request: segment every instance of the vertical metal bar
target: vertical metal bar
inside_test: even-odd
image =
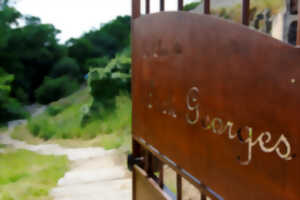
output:
[[[160,11],[164,11],[165,9],[165,0],[160,0]]]
[[[136,197],[136,175],[135,168],[133,168],[132,175],[132,199],[134,200],[138,199]]]
[[[248,26],[249,24],[250,8],[250,0],[243,0],[243,3],[242,10],[243,8],[242,13],[242,22],[243,24]]]
[[[149,14],[150,12],[150,0],[146,0],[146,6],[145,4],[146,8],[145,11],[146,9],[146,14]]]
[[[132,18],[134,19],[139,17],[141,13],[140,12],[141,4],[140,0],[132,0]]]
[[[178,173],[176,179],[177,193],[177,200],[182,200],[182,178]]]
[[[140,156],[141,147],[133,138],[132,141],[132,149],[133,155],[135,158]],[[133,200],[136,200],[136,173],[133,165],[132,183],[132,188]]]
[[[200,200],[207,200],[207,196],[201,192],[201,195]]]
[[[210,14],[210,0],[205,0],[204,3],[204,13],[206,14]]]
[[[178,11],[182,11],[183,9],[184,0],[178,0]]]
[[[161,188],[163,188],[164,182],[164,166],[162,162],[160,164],[159,181],[159,184]]]
[[[297,33],[297,40],[296,45],[300,45],[300,3],[298,0],[298,18]]]
[[[149,153],[146,149],[145,153],[145,157],[144,170],[147,172],[150,166],[149,159]]]
[[[145,171],[146,171],[148,176],[152,176],[153,175],[152,166],[152,156],[150,152],[148,151],[146,151],[145,160]]]

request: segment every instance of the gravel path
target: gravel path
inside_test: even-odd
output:
[[[7,133],[0,136],[0,143],[3,144],[8,145],[16,149],[23,149],[46,155],[66,155],[71,162],[71,169],[58,181],[58,185],[50,193],[54,200],[118,200],[120,199],[125,200],[131,200],[131,178],[129,173],[125,166],[126,160],[122,154],[115,150],[106,151],[102,148],[65,148],[55,144],[50,144],[30,145],[22,141],[15,140],[10,137],[10,133],[13,131],[14,127],[20,124],[26,123],[26,121],[19,120],[8,123],[9,128]]]

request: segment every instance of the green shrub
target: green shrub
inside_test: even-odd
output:
[[[11,91],[11,84],[14,80],[14,76],[7,73],[2,69],[0,67],[0,124],[10,120],[19,118],[24,118],[28,116],[28,114],[24,109],[22,105],[14,98],[13,99],[10,95]]]
[[[68,57],[64,57],[55,64],[50,74],[51,77],[56,78],[64,76],[68,76],[76,79],[79,78],[80,74],[80,68],[77,62],[72,58]]]
[[[106,67],[106,66],[109,62],[109,58],[105,56],[106,57],[96,58],[92,58],[87,60],[85,64],[85,68],[87,71],[88,73],[89,69],[96,68],[102,68]]]
[[[57,131],[55,127],[47,118],[43,117],[36,119],[32,122],[30,119],[29,122],[28,127],[30,131],[31,131],[34,136],[42,138],[46,140],[48,140],[54,137],[57,133]]]
[[[111,112],[114,108],[116,104],[115,97],[120,94],[121,91],[130,91],[131,75],[131,65],[130,50],[131,49],[127,48],[120,54],[110,61],[105,68],[94,68],[90,70],[88,77],[88,82],[92,97],[93,97],[93,102],[90,107],[88,111],[84,116],[81,124],[84,126],[88,123],[90,119],[105,116],[107,112]]]
[[[131,58],[125,55],[118,55],[116,58],[111,60],[108,65],[104,68],[96,68],[91,70],[89,74],[89,86],[91,90],[91,95],[93,96],[94,100],[99,102],[103,102],[108,99],[111,99],[118,95],[120,91],[125,90],[130,90],[131,68]]]
[[[65,105],[50,105],[46,110],[49,115],[51,116],[55,116],[63,111],[67,106]]]
[[[28,117],[29,115],[24,108],[21,103],[19,103],[16,99],[12,98],[8,98],[4,100],[0,98],[0,109],[1,113],[0,118],[0,124],[7,121],[17,119],[23,119]]]
[[[62,106],[69,105],[55,116],[51,116],[47,111],[38,116],[29,119],[27,126],[31,134],[37,137],[45,139],[74,139],[78,138],[87,139],[93,139],[97,136],[97,143],[108,149],[121,147],[130,150],[131,116],[131,99],[128,91],[120,92],[114,99],[115,104],[114,108],[103,107],[102,117],[92,116],[87,123],[83,127],[81,124],[84,115],[89,111],[89,106],[92,100],[87,89],[82,89],[84,90],[75,93],[71,96],[63,99],[51,104],[51,106]],[[70,105],[65,102],[75,102]],[[80,94],[80,97],[77,95]]]
[[[21,88],[17,88],[15,92],[15,95],[18,100],[24,103],[28,103],[29,101],[29,95],[20,87]]]
[[[35,91],[37,101],[42,104],[47,104],[53,101],[55,101],[72,93],[78,89],[79,89],[79,85],[77,81],[66,76],[58,78],[55,79],[48,77],[45,78],[43,84]]]
[[[183,9],[185,11],[190,11],[194,9],[198,6],[200,5],[201,1],[197,2],[193,2],[185,5]]]

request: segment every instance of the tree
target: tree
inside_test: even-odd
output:
[[[73,79],[68,78],[70,77],[64,76],[62,77],[57,78],[45,77],[45,78],[42,85],[35,91],[37,101],[42,104],[47,104],[53,101],[55,101],[61,98],[69,95],[79,89],[79,84]]]
[[[117,53],[121,51],[129,45],[130,41],[130,22],[131,18],[128,16],[123,17],[118,17],[114,20],[108,23],[101,27],[97,30],[93,30],[86,33],[79,39],[72,39],[67,42],[67,44],[69,51],[69,56],[77,60],[77,61],[81,67],[81,73],[87,73],[86,65],[88,60],[95,58],[104,57],[113,58]]]
[[[8,120],[16,118],[21,118],[26,117],[26,113],[19,102],[16,100],[10,97],[11,88],[11,84],[14,79],[14,76],[7,73],[0,67],[0,116],[0,123],[2,123]]]
[[[86,73],[87,72],[88,72],[89,69],[96,68],[104,68],[109,62],[109,58],[106,56],[103,57],[95,58],[88,59],[85,64]]]
[[[54,66],[51,71],[50,74],[51,77],[56,78],[63,76],[67,76],[71,77],[75,79],[79,79],[80,77],[80,69],[78,64],[75,59],[68,57],[64,57],[58,61]]]
[[[8,6],[8,1],[6,0],[0,0],[0,50],[6,46],[11,28],[9,27],[13,24],[17,24],[17,19],[21,17],[21,14],[16,10],[15,9]]]
[[[53,25],[47,24],[40,24],[38,18],[34,17],[27,17],[26,26],[16,28],[9,30],[7,42],[4,48],[0,49],[0,59],[7,72],[15,75],[15,80],[13,83],[13,91],[12,95],[24,101],[24,98],[19,97],[19,93],[27,94],[28,102],[34,102],[34,91],[40,86],[43,81],[44,77],[48,75],[55,63],[67,54],[66,48],[58,43],[56,36],[59,32]]]

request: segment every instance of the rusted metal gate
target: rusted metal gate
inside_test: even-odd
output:
[[[300,125],[299,121],[300,99],[300,50],[298,46],[292,46],[281,42],[247,27],[249,23],[249,0],[243,0],[243,25],[233,23],[209,15],[210,11],[210,1],[205,0],[205,15],[182,12],[184,0],[178,0],[178,12],[164,12],[164,0],[160,0],[160,13],[150,14],[150,1],[146,0],[146,15],[140,16],[140,0],[132,0],[132,55],[133,63],[132,67],[133,131],[133,155],[135,162],[133,173],[133,200],[172,199],[164,185],[162,164],[167,165],[177,172],[177,200],[182,199],[181,181],[183,177],[199,189],[202,199],[264,200],[300,200]],[[300,37],[298,30],[298,42]]]

